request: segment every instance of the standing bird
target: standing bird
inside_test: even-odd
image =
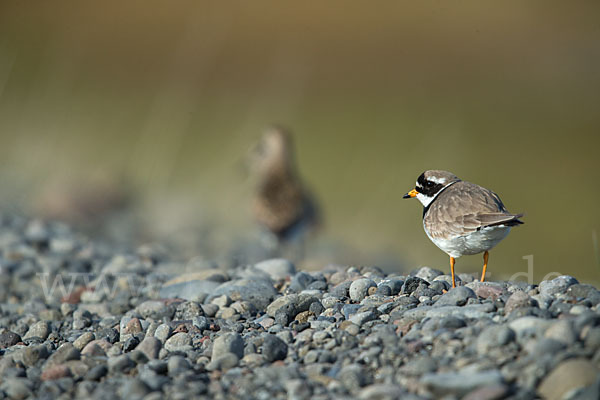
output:
[[[452,278],[452,286],[456,287],[454,269],[455,259],[463,255],[473,255],[483,252],[483,269],[480,281],[484,281],[490,250],[509,234],[511,227],[524,223],[518,219],[524,214],[512,214],[508,212],[497,194],[487,189],[472,183],[463,181],[450,172],[439,170],[427,170],[418,177],[415,188],[403,196],[403,198],[417,198],[423,205],[423,224],[426,234],[434,244],[450,256],[450,262]]]
[[[317,224],[319,218],[315,202],[301,181],[296,170],[291,134],[281,127],[273,126],[264,133],[259,142],[252,150],[250,156],[250,168],[257,181],[257,185],[253,203],[253,211],[256,221],[272,238],[268,247],[274,247],[280,249],[282,245],[299,239],[302,245],[306,233]]]

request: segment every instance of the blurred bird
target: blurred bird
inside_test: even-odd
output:
[[[450,262],[453,288],[455,285],[455,276],[454,271],[455,259],[463,255],[472,255],[484,252],[483,258],[484,262],[481,281],[484,282],[489,255],[488,251],[506,237],[513,226],[524,224],[519,219],[524,214],[512,214],[508,212],[497,194],[487,189],[475,184],[463,181],[450,172],[438,170],[430,170],[424,172],[418,177],[415,188],[403,196],[403,198],[416,198],[424,205],[423,216],[423,223],[426,234],[436,245],[450,256]]]
[[[299,178],[296,168],[291,134],[283,128],[278,126],[269,127],[259,141],[252,149],[249,156],[249,164],[251,172],[256,180],[256,190],[253,201],[253,212],[255,219],[270,238],[263,237],[268,248],[281,250],[282,245],[300,240],[302,248],[306,234],[314,229],[320,220],[315,202],[310,194]]]

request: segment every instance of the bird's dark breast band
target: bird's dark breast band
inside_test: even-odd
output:
[[[434,194],[437,193],[437,195],[431,203],[429,203],[425,208],[424,206],[423,211],[422,218],[424,219],[426,215],[426,214],[433,203],[438,199],[440,194],[445,190],[456,183],[461,181],[454,181],[444,187],[442,184],[438,184],[435,186],[440,186],[441,188],[437,190]],[[420,179],[424,176],[422,175],[418,178]],[[419,191],[418,187],[416,190]],[[429,196],[432,197],[434,196]]]

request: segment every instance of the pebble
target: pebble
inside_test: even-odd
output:
[[[143,302],[136,307],[136,310],[142,318],[149,318],[160,321],[164,318],[170,318],[173,316],[174,310],[173,308],[166,305],[164,301],[154,300],[149,300],[144,302]]]
[[[243,358],[244,352],[244,342],[241,336],[238,333],[228,332],[219,336],[215,341],[213,345],[212,356],[213,361],[227,353],[231,353],[235,355],[239,359]]]
[[[432,374],[426,374],[420,379],[420,383],[426,387],[434,396],[446,396],[449,394],[454,394],[459,396],[463,396],[472,391],[478,388],[489,386],[501,385],[503,381],[501,373],[496,370],[491,370],[487,371],[478,371],[468,372],[464,371]]]
[[[520,290],[518,290],[512,293],[506,302],[505,307],[505,314],[508,315],[513,311],[518,308],[530,307],[532,304],[532,299],[528,294]]]
[[[232,368],[238,365],[240,359],[236,354],[230,353],[221,353],[218,357],[211,359],[211,362],[205,368],[210,371],[219,370],[227,370]]]
[[[226,282],[215,288],[208,300],[209,300],[213,297],[217,297],[225,294],[235,301],[241,300],[250,302],[255,307],[258,309],[265,309],[273,300],[276,297],[277,293],[270,280],[266,279],[239,279]]]
[[[81,335],[73,342],[73,346],[77,349],[81,351],[85,346],[93,340],[96,338],[92,332],[86,332]]]
[[[592,384],[598,379],[599,369],[587,359],[569,359],[562,362],[553,369],[542,381],[539,386],[539,392],[542,397],[549,400],[558,400],[563,399],[565,395],[579,388],[583,388]]]
[[[361,302],[368,294],[369,288],[373,287],[377,287],[376,283],[370,279],[363,278],[361,279],[354,280],[351,284],[349,288],[349,295],[352,300],[356,302]]]
[[[271,259],[252,264],[227,259],[217,267],[206,268],[207,262],[181,263],[155,245],[131,251],[89,240],[70,231],[66,225],[0,217],[0,279],[3,283],[0,298],[0,398],[141,398],[148,400],[167,398],[281,398],[325,400],[335,398],[427,400],[439,398],[462,399],[599,398],[598,361],[600,357],[600,291],[567,275],[535,285],[522,282],[480,282],[471,275],[460,274],[458,288],[451,290],[450,276],[427,266],[403,276],[400,272],[389,274],[374,266],[357,267],[321,266],[320,270],[300,271],[287,259]],[[78,281],[71,295],[46,301],[40,292],[38,272],[90,274],[90,284]],[[110,292],[85,289],[103,280]],[[24,236],[28,225],[34,226],[29,240]]]
[[[517,337],[541,336],[543,333],[552,323],[551,321],[536,317],[532,316],[527,316],[516,319],[509,323],[509,327],[516,333]]]
[[[31,384],[24,378],[16,378],[14,379],[6,380],[0,385],[0,389],[5,393],[8,398],[16,400],[22,400],[31,397]]]
[[[284,360],[287,355],[288,351],[288,347],[286,343],[281,339],[277,336],[270,334],[264,334],[263,337],[262,354],[267,361],[271,362],[280,360]]]
[[[93,356],[105,356],[112,346],[111,343],[104,339],[98,339],[90,341],[82,350],[81,353],[82,354]]]
[[[160,324],[156,329],[154,333],[154,337],[161,341],[161,343],[165,343],[171,334],[172,330],[170,326],[167,324]]]
[[[55,350],[48,359],[47,364],[62,364],[70,360],[78,360],[81,354],[79,350],[71,343],[64,343]]]
[[[158,339],[154,337],[145,337],[141,342],[136,348],[138,350],[145,354],[148,359],[154,359],[158,358],[159,351],[162,347],[162,342]]]
[[[31,345],[21,350],[21,360],[25,366],[32,366],[36,365],[39,360],[48,358],[49,353],[47,347],[43,345]]]
[[[377,319],[377,314],[371,311],[366,311],[364,312],[356,313],[349,318],[350,322],[351,322],[358,326],[361,326],[367,322]]]
[[[105,364],[101,364],[95,366],[91,368],[90,369],[85,376],[85,379],[91,381],[96,381],[100,379],[105,376],[108,372],[108,368]]]
[[[593,306],[600,304],[600,291],[595,288],[594,286],[586,284],[574,284],[570,285],[566,291],[566,295],[575,301],[584,300],[589,303]]]
[[[113,357],[108,357],[108,369],[110,372],[125,373],[132,369],[135,365],[134,361],[127,355],[123,354],[124,355],[120,355]]]
[[[43,381],[54,380],[66,377],[71,375],[70,369],[65,365],[58,364],[60,365],[53,365],[48,368],[44,369],[43,374],[42,372],[41,378]]]
[[[193,280],[174,283],[165,283],[161,288],[159,294],[160,298],[165,299],[177,298],[192,301],[196,301],[203,300],[216,289],[217,282],[210,280],[191,279]]]
[[[414,276],[407,278],[402,287],[401,292],[401,293],[406,294],[411,294],[416,290],[418,289],[419,285],[422,285],[429,286],[429,282],[421,278]]]
[[[255,268],[268,274],[271,279],[276,280],[281,280],[293,275],[296,273],[296,269],[293,263],[285,259],[277,258],[279,259],[272,259],[259,262],[254,265]]]
[[[578,283],[576,279],[570,276],[563,275],[551,280],[544,281],[540,282],[539,287],[539,291],[541,295],[550,295],[550,296],[566,292],[567,288]]]
[[[7,331],[0,334],[0,347],[1,349],[5,349],[13,346],[22,341],[21,336],[11,331]]]
[[[464,306],[469,299],[476,299],[477,296],[473,290],[465,286],[459,286],[449,290],[448,292],[444,294],[435,302],[435,306]]]
[[[192,340],[189,334],[185,332],[181,332],[175,334],[165,341],[164,347],[167,351],[172,352],[184,352],[192,349]]]
[[[168,359],[167,366],[168,374],[174,376],[180,373],[189,369],[190,368],[190,364],[187,359],[178,355],[174,355],[176,356],[172,356]]]
[[[479,298],[495,300],[499,298],[506,293],[506,289],[503,285],[491,282],[485,282],[476,281],[469,283],[465,286],[473,290]]]
[[[34,338],[39,338],[45,340],[48,336],[50,332],[49,326],[48,322],[44,321],[38,321],[29,327],[29,328],[23,337],[23,340]]]
[[[129,380],[122,386],[118,389],[119,397],[134,400],[143,399],[150,391],[149,387],[145,384],[142,380],[134,378],[134,379]]]
[[[430,283],[437,277],[444,274],[443,273],[443,272],[439,270],[431,268],[426,266],[427,267],[422,267],[418,270],[416,272],[414,275],[415,277],[420,278]]]
[[[490,325],[477,336],[476,345],[477,352],[481,355],[484,356],[494,349],[498,349],[512,342],[516,339],[516,334],[510,327],[502,326]]]
[[[306,289],[309,285],[315,281],[315,278],[308,273],[304,271],[300,271],[293,276],[290,282],[289,289],[294,292],[298,293]]]
[[[563,319],[552,323],[544,333],[544,337],[552,339],[563,343],[567,346],[572,345],[577,341],[577,334],[574,329],[573,323],[571,320]]]

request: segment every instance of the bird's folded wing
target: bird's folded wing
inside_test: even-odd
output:
[[[518,215],[509,213],[498,196],[490,190],[465,182],[459,182],[441,194],[439,199],[434,200],[430,208],[431,218],[426,218],[424,222],[428,230],[433,237],[449,235],[454,236],[461,236],[470,234],[484,227],[504,224],[513,225],[523,223],[517,219],[523,215]]]

